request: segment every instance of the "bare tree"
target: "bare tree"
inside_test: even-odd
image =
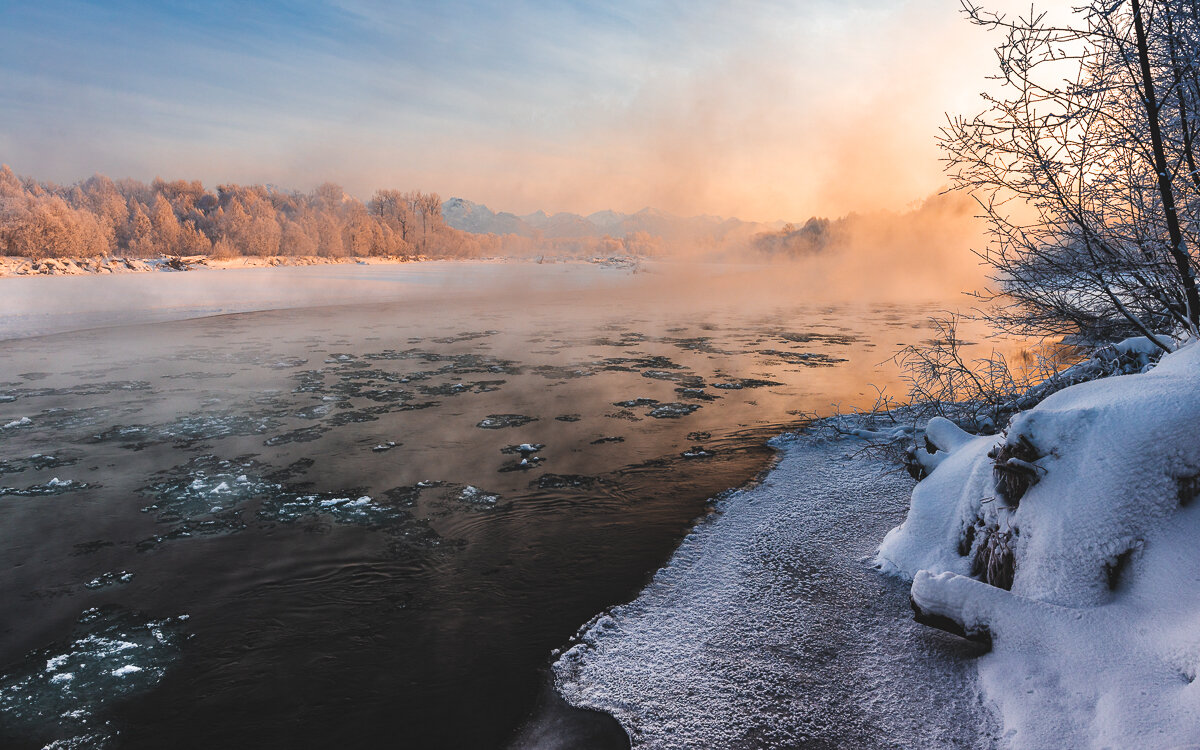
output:
[[[973,118],[954,118],[943,131],[941,142],[955,187],[972,191],[989,223],[992,242],[980,255],[993,267],[997,293],[985,295],[997,303],[986,315],[1004,331],[1045,336],[1082,333],[1099,340],[1128,332],[1141,332],[1165,350],[1172,348],[1168,333],[1179,328],[1200,335],[1200,299],[1196,279],[1200,216],[1200,178],[1193,149],[1198,124],[1198,16],[1194,4],[1170,0],[1095,0],[1074,12],[1072,24],[1052,24],[1043,12],[1010,19],[964,1],[965,15],[973,23],[1005,33],[996,51],[999,64],[998,91],[984,95],[989,109]]]

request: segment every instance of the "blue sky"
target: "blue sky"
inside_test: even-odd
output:
[[[985,69],[987,40],[958,19],[955,2],[869,0],[789,2],[449,2],[393,3],[370,0],[232,3],[49,2],[0,2],[0,158],[19,172],[68,183],[99,171],[114,177],[187,177],[205,181],[268,182],[302,190],[329,179],[364,197],[377,187],[417,188],[470,198],[504,210],[636,210],[646,204],[683,213],[715,213],[767,220],[905,204],[939,187],[933,136],[944,112],[967,104]]]

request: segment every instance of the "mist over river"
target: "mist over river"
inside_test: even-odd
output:
[[[897,391],[894,350],[929,336],[924,318],[946,302],[865,303],[809,298],[772,269],[643,267],[562,264],[431,263],[396,266],[341,266],[1,281],[0,413],[0,746],[22,748],[75,739],[62,747],[504,747],[545,697],[551,654],[600,611],[635,597],[719,494],[755,479],[771,462],[767,439],[833,409],[872,405],[875,385]]]

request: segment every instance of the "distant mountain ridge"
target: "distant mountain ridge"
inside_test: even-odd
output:
[[[605,210],[582,216],[578,214],[561,212],[550,215],[541,210],[521,216],[508,212],[494,212],[486,206],[461,198],[454,197],[442,203],[442,213],[447,225],[459,230],[479,234],[516,235],[533,238],[553,239],[614,237],[619,238],[638,232],[670,240],[690,240],[705,239],[720,242],[736,237],[748,237],[759,232],[776,230],[783,226],[783,222],[767,224],[713,216],[680,217],[650,208],[631,214]]]

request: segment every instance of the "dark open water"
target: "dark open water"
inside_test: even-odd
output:
[[[607,726],[554,705],[546,672],[552,653],[599,610],[633,598],[717,494],[752,479],[770,463],[766,438],[802,423],[805,413],[872,401],[868,382],[887,383],[895,374],[875,366],[898,345],[924,337],[922,309],[757,304],[753,313],[697,295],[685,302],[600,291],[556,295],[505,295],[243,314],[0,342],[0,747],[96,747],[485,748],[505,746],[536,710],[576,727]]]

